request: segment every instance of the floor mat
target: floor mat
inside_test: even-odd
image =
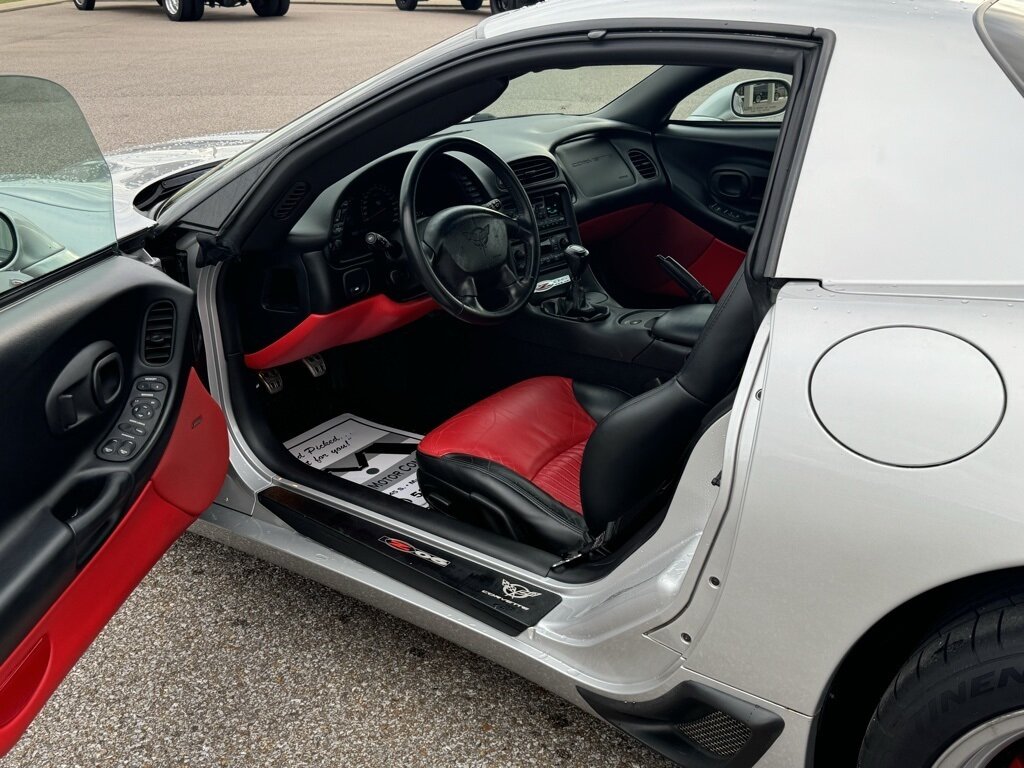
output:
[[[345,413],[285,442],[285,446],[297,458],[312,467],[329,472],[338,477],[423,507],[428,506],[419,489],[415,451],[423,436],[389,427],[363,419],[353,414]]]

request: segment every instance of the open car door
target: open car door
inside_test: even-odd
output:
[[[8,752],[85,649],[166,549],[214,499],[224,480],[229,460],[224,417],[192,367],[193,292],[154,267],[118,254],[110,173],[77,105],[67,92],[49,81],[22,77],[0,77],[0,380],[0,422],[5,443],[0,466],[0,755]]]

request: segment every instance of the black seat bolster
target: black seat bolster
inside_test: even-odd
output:
[[[640,511],[639,507],[681,470],[681,461],[687,445],[709,407],[682,388],[678,380],[674,379],[626,402],[598,424],[585,449],[582,465],[581,482],[582,502],[590,532],[596,537],[611,523]]]
[[[701,335],[677,377],[685,390],[712,405],[718,403],[738,382],[748,356],[759,322],[742,268],[731,282],[722,298],[713,310]]]
[[[500,464],[483,458],[459,454],[437,457],[418,452],[420,487],[433,506],[465,521],[559,555],[578,549],[587,541],[587,530],[582,516],[560,503],[526,479]]]
[[[600,421],[585,448],[581,473],[581,497],[589,531],[596,536],[617,520],[629,520],[650,497],[679,477],[689,445],[709,410],[724,399],[735,386],[744,366],[758,323],[744,273],[741,269],[733,279],[720,302],[713,309],[696,344],[679,374],[668,382],[624,403]]]
[[[577,401],[597,423],[604,418],[612,411],[630,399],[631,395],[620,390],[605,386],[573,381],[573,392]]]
[[[687,347],[693,347],[698,340],[716,304],[685,304],[670,310],[656,320],[651,328],[651,335],[661,340]]]

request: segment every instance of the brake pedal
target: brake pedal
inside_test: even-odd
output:
[[[327,371],[327,366],[326,362],[321,354],[317,353],[301,359],[303,363],[313,378],[318,378],[324,375]]]
[[[283,378],[280,372],[277,368],[272,368],[259,371],[258,378],[269,394],[279,394],[283,389],[284,385]]]

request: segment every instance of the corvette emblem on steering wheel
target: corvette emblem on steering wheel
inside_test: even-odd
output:
[[[487,245],[490,237],[490,224],[468,228],[463,231],[463,235],[474,245],[483,249]]]

